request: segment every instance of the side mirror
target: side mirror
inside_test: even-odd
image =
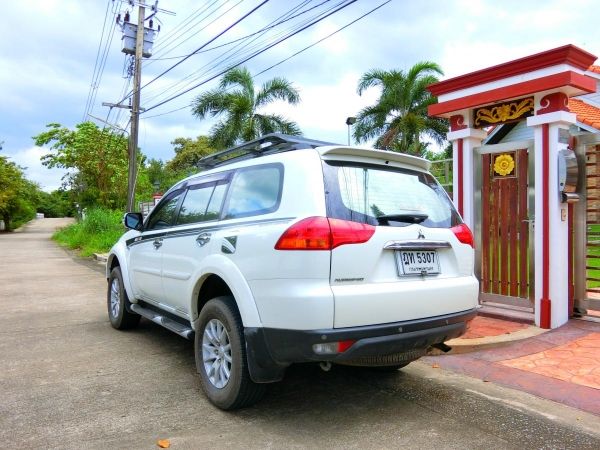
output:
[[[143,217],[141,213],[134,212],[132,213],[126,213],[123,218],[123,223],[125,227],[130,229],[137,230],[141,230],[143,222]]]

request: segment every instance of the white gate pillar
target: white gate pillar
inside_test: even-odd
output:
[[[457,209],[470,229],[474,231],[474,175],[475,171],[480,169],[474,166],[474,148],[481,146],[481,141],[487,137],[487,133],[482,130],[470,127],[470,114],[458,114],[450,117],[450,131],[447,135],[447,139],[452,142],[454,167],[453,168],[453,201]],[[465,115],[468,117],[465,122]]]
[[[535,266],[535,323],[542,328],[555,328],[567,323],[569,316],[569,293],[568,214],[568,207],[566,203],[562,203],[558,187],[558,152],[565,149],[569,144],[559,142],[559,129],[568,129],[570,125],[576,123],[576,115],[568,111],[568,96],[560,91],[546,95],[538,94],[534,96],[537,115],[527,118],[527,125],[534,128],[535,150],[535,226],[534,230]]]

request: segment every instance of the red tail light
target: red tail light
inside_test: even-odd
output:
[[[462,243],[467,244],[474,248],[474,240],[473,235],[471,231],[465,223],[452,227],[451,230],[456,236],[458,240]]]
[[[356,341],[354,340],[346,340],[344,341],[339,341],[337,344],[337,349],[338,353],[342,353],[348,350]]]
[[[327,250],[331,249],[331,232],[328,220],[324,217],[311,217],[302,220],[293,225],[285,231],[276,244],[274,249],[281,250]]]
[[[293,225],[285,231],[276,244],[274,249],[281,250],[331,250],[339,246],[347,244],[355,244],[367,242],[375,232],[375,227],[370,225],[336,219],[330,219],[323,217],[311,217],[302,220]]]
[[[328,219],[330,225],[332,237],[332,249],[345,244],[354,244],[365,243],[371,238],[375,231],[375,227],[371,225],[336,219]]]

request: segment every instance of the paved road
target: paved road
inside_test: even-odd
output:
[[[105,282],[101,266],[76,259],[49,240],[50,233],[65,222],[59,219],[45,219],[33,222],[22,233],[0,234],[0,417],[0,441],[5,448],[156,448],[157,439],[170,439],[171,448],[413,448],[499,449],[518,448],[600,448],[600,418],[525,394],[440,370],[418,362],[389,377],[341,367],[326,373],[310,364],[290,369],[284,382],[272,386],[266,398],[258,406],[229,414],[216,409],[204,399],[195,371],[192,343],[144,320],[135,332],[117,332],[110,327],[105,310]]]

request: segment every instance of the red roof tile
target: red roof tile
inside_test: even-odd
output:
[[[599,74],[600,74],[600,66],[593,65],[588,68],[588,71],[593,72]]]
[[[581,100],[570,98],[568,104],[569,110],[576,114],[578,121],[595,128],[600,130],[600,108],[595,107],[586,103]],[[598,67],[598,68],[600,72],[600,67]]]

